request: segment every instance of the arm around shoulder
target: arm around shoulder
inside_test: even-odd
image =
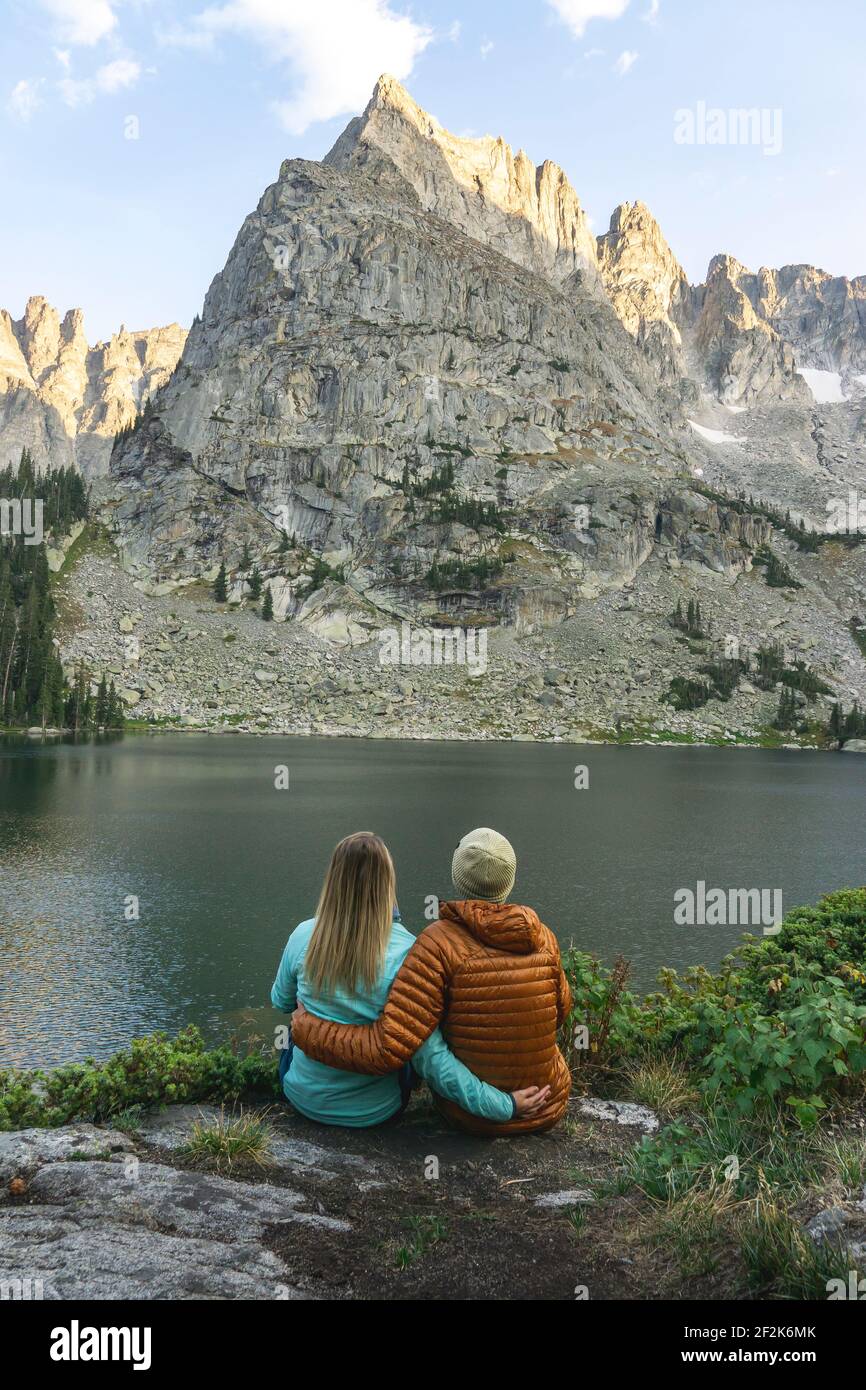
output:
[[[443,1013],[447,983],[447,967],[438,939],[425,932],[413,945],[395,977],[382,1013],[373,1025],[353,1025],[334,1023],[306,1013],[293,1026],[293,1039],[302,1052],[313,1059],[338,1069],[376,1075],[397,1070],[415,1054],[433,1031]]]

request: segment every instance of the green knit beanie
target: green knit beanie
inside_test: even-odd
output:
[[[461,899],[476,899],[494,902],[505,902],[512,891],[516,874],[516,858],[513,848],[506,838],[490,828],[479,828],[464,836],[454,853],[452,864],[452,877],[455,888]]]

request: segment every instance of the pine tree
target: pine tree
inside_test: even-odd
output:
[[[122,729],[125,721],[124,716],[124,707],[113,680],[112,680],[108,688],[106,696],[106,706],[105,727],[108,731]]]
[[[840,746],[844,736],[844,717],[841,702],[837,701],[832,707],[829,722],[829,733]]]
[[[213,586],[213,594],[214,598],[217,603],[226,603],[228,596],[228,589],[225,563],[223,560]]]
[[[0,540],[0,721],[12,724],[63,724],[67,690],[53,635],[56,614],[45,545],[27,546],[19,536]],[[0,468],[0,497],[23,502],[38,496],[43,504],[43,525],[47,534],[62,538],[74,522],[88,517],[89,494],[80,475],[72,467],[38,472],[28,449],[23,449],[17,467]]]
[[[249,543],[245,542],[240,563],[241,570],[245,571],[249,570],[252,564],[252,558]]]
[[[780,693],[778,710],[774,723],[774,727],[782,731],[795,729],[798,721],[798,711],[796,698],[793,688],[784,685]]]
[[[859,702],[855,700],[852,709],[845,719],[843,731],[845,739],[861,737],[866,733],[866,717],[860,709]]]
[[[254,601],[258,600],[262,592],[263,580],[257,564],[253,569],[252,573],[248,582],[251,597]]]
[[[105,671],[103,672],[99,684],[96,698],[95,713],[95,722],[98,727],[105,727],[108,722],[108,694]]]
[[[87,731],[92,721],[92,697],[90,693],[90,680],[85,666],[82,662],[75,670],[74,682],[66,703],[66,726],[75,733]]]
[[[11,689],[11,678],[17,642],[18,615],[13,592],[9,566],[4,556],[3,566],[0,570],[0,718],[7,722],[7,697]]]
[[[261,611],[262,620],[269,621],[273,620],[274,612],[273,598],[270,585],[266,585],[264,593],[264,598]]]

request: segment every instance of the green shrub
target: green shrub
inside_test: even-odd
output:
[[[742,1114],[774,1103],[784,1106],[801,1125],[811,1126],[835,1092],[866,1076],[866,889],[846,889],[824,897],[816,906],[795,908],[785,916],[777,935],[759,938],[747,936],[715,973],[699,966],[680,975],[670,969],[660,972],[660,990],[640,1001],[624,988],[627,965],[619,961],[610,971],[588,954],[571,949],[563,959],[574,997],[574,1010],[562,1037],[572,1049],[577,1027],[588,1027],[589,1057],[568,1059],[599,1061],[612,1073],[633,1070],[633,1061],[665,1056],[685,1065],[706,1102],[729,1102]]]
[[[619,956],[610,970],[604,967],[596,957],[572,947],[563,954],[563,966],[572,995],[572,1011],[562,1030],[561,1043],[564,1054],[573,1068],[589,1065],[619,1065],[622,1058],[635,1054],[640,1045],[640,1008],[635,997],[626,987],[630,966]]]
[[[209,1100],[234,1099],[247,1092],[260,1092],[275,1098],[280,1095],[275,1057],[261,1053],[237,1054],[229,1045],[206,1051],[199,1029],[188,1027],[171,1040],[162,1032],[133,1041],[128,1051],[117,1054],[101,1064],[90,1059],[48,1071],[0,1070],[0,1130],[60,1126],[79,1119],[98,1122],[136,1107],[149,1108],[169,1104]]]
[[[790,980],[786,988],[790,1006],[774,1014],[759,1011],[761,1006],[748,1002],[720,1005],[714,1000],[698,1001],[695,1028],[690,1040],[690,1051],[698,1056],[705,1071],[701,1084],[709,1095],[721,1093],[732,1098],[740,1111],[748,1112],[761,1102],[783,1098],[804,1126],[812,1126],[826,1105],[819,1095],[821,1089],[841,1079],[849,1079],[866,1072],[866,1044],[863,1037],[866,1006],[854,1003],[839,977],[821,979],[812,974]]]
[[[813,1124],[824,1102],[819,1094],[866,1074],[866,889],[840,891],[823,898],[817,906],[796,908],[785,917],[777,936],[749,938],[723,962],[718,974],[699,968],[680,978],[675,972],[662,972],[663,991],[645,1000],[640,1032],[662,1047],[679,1047],[699,1073],[701,1089],[708,1095],[724,1094],[744,1112],[763,1102],[782,1100],[790,1106],[803,1124]]]

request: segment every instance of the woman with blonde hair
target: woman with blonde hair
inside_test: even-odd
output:
[[[370,1024],[381,1013],[393,981],[415,940],[397,919],[395,867],[385,843],[371,832],[358,832],[341,841],[335,849],[324,882],[315,917],[300,924],[288,939],[271,993],[272,1005],[288,1014],[300,1003],[323,1019],[341,1023]],[[389,1074],[374,1076],[339,1070],[313,1060],[292,1044],[281,1055],[280,1074],[284,1094],[293,1107],[308,1118],[327,1124],[364,1128],[397,1117],[408,1104],[414,1072],[424,1078],[438,1096],[483,1119],[502,1124],[514,1118],[531,1115],[544,1106],[550,1089],[532,1086],[509,1094],[478,1079],[449,1049],[439,1029],[435,1028],[412,1057],[411,1064]]]

